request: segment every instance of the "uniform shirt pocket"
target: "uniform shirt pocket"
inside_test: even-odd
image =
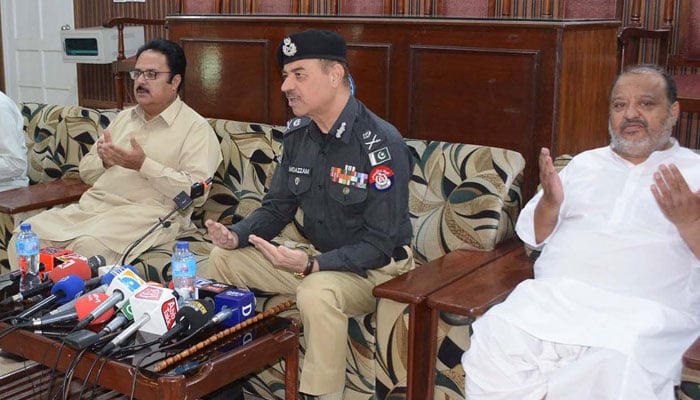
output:
[[[364,203],[367,197],[367,190],[348,185],[337,183],[331,183],[329,190],[329,196],[334,200],[344,206],[349,206]]]
[[[311,176],[299,174],[289,173],[288,184],[289,189],[294,195],[299,196],[309,191],[311,187],[312,180]]]

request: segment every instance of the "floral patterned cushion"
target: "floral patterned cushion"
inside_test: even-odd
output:
[[[513,226],[521,205],[520,190],[524,160],[517,152],[475,145],[405,139],[417,161],[410,184],[409,206],[414,230],[413,247],[418,265],[458,249],[467,248],[487,251],[514,234]],[[196,228],[179,239],[188,241],[200,264],[205,263],[212,246],[202,226],[208,218],[228,224],[242,219],[259,206],[269,184],[281,150],[283,127],[255,123],[210,119],[221,145],[224,160],[214,176],[207,201],[193,211],[192,220]],[[350,319],[349,331],[346,399],[375,399],[402,398],[405,393],[408,313],[407,305],[380,298],[376,312]],[[76,177],[79,160],[89,149],[100,133],[116,115],[115,111],[27,103],[22,105],[31,163],[30,176],[32,184],[67,176]],[[462,397],[463,375],[459,361],[460,349],[468,340],[468,329],[452,329],[449,324],[440,322],[438,371],[435,393],[443,399]],[[175,241],[148,250],[133,262],[146,279],[163,282],[170,280],[170,261]],[[282,366],[278,364],[249,377],[245,389],[264,398],[283,398],[284,383]],[[4,250],[13,226],[12,216],[0,215],[3,219],[0,234],[0,262],[9,269]],[[285,238],[301,242],[305,241],[299,230],[303,218],[300,212],[282,234]],[[270,308],[286,300],[282,295],[259,294],[257,303],[260,310]],[[282,315],[298,319],[298,309],[291,308]],[[303,334],[300,343],[300,353],[303,358],[305,344]]]
[[[33,103],[20,103],[19,107],[24,119],[25,141],[28,151],[28,176],[31,184],[50,181],[62,178],[72,178],[79,179],[78,165],[81,158],[95,142],[99,134],[116,115],[116,111],[110,110],[101,111],[75,106],[62,106]],[[0,214],[0,262],[3,272],[7,272],[10,267],[7,258],[7,244],[10,240],[15,223],[14,217],[6,214]]]

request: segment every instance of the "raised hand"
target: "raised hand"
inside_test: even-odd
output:
[[[700,190],[693,193],[675,164],[660,165],[658,170],[654,175],[654,182],[651,186],[651,191],[663,213],[676,227],[697,258],[700,259]]]
[[[291,249],[284,246],[277,246],[255,235],[250,235],[248,241],[253,245],[271,262],[273,266],[286,270],[293,273],[302,273],[306,266],[308,259],[307,253],[302,250],[296,249]]]
[[[229,230],[226,226],[218,222],[211,220],[206,220],[205,225],[207,228],[208,234],[213,244],[219,247],[230,250],[237,248],[239,243],[237,235]]]
[[[124,149],[117,146],[113,143],[110,132],[105,130],[102,138],[98,140],[97,144],[98,154],[106,168],[116,165],[139,171],[146,157],[143,149],[133,137],[130,138],[131,150]]]

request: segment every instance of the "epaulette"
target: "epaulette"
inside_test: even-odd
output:
[[[311,119],[308,117],[303,116],[305,117],[296,117],[288,121],[287,124],[286,130],[284,132],[285,135],[289,133],[299,129],[307,126],[311,123]]]

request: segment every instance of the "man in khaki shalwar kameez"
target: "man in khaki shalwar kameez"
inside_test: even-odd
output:
[[[61,209],[50,209],[27,220],[40,238],[42,247],[53,246],[70,249],[84,256],[103,255],[108,264],[119,262],[126,249],[176,207],[173,198],[182,191],[189,193],[191,186],[212,176],[222,159],[219,143],[213,130],[205,119],[180,100],[178,92],[184,77],[186,62],[183,50],[175,43],[161,39],[154,39],[139,49],[135,69],[130,73],[134,83],[134,95],[138,105],[121,112],[81,161],[79,167],[81,179],[92,186],[76,203]],[[168,227],[159,227],[129,253],[128,262],[150,247],[176,239],[180,233],[191,228],[191,208],[174,214]],[[9,258],[13,268],[18,268],[15,244],[16,231],[8,247]]]

